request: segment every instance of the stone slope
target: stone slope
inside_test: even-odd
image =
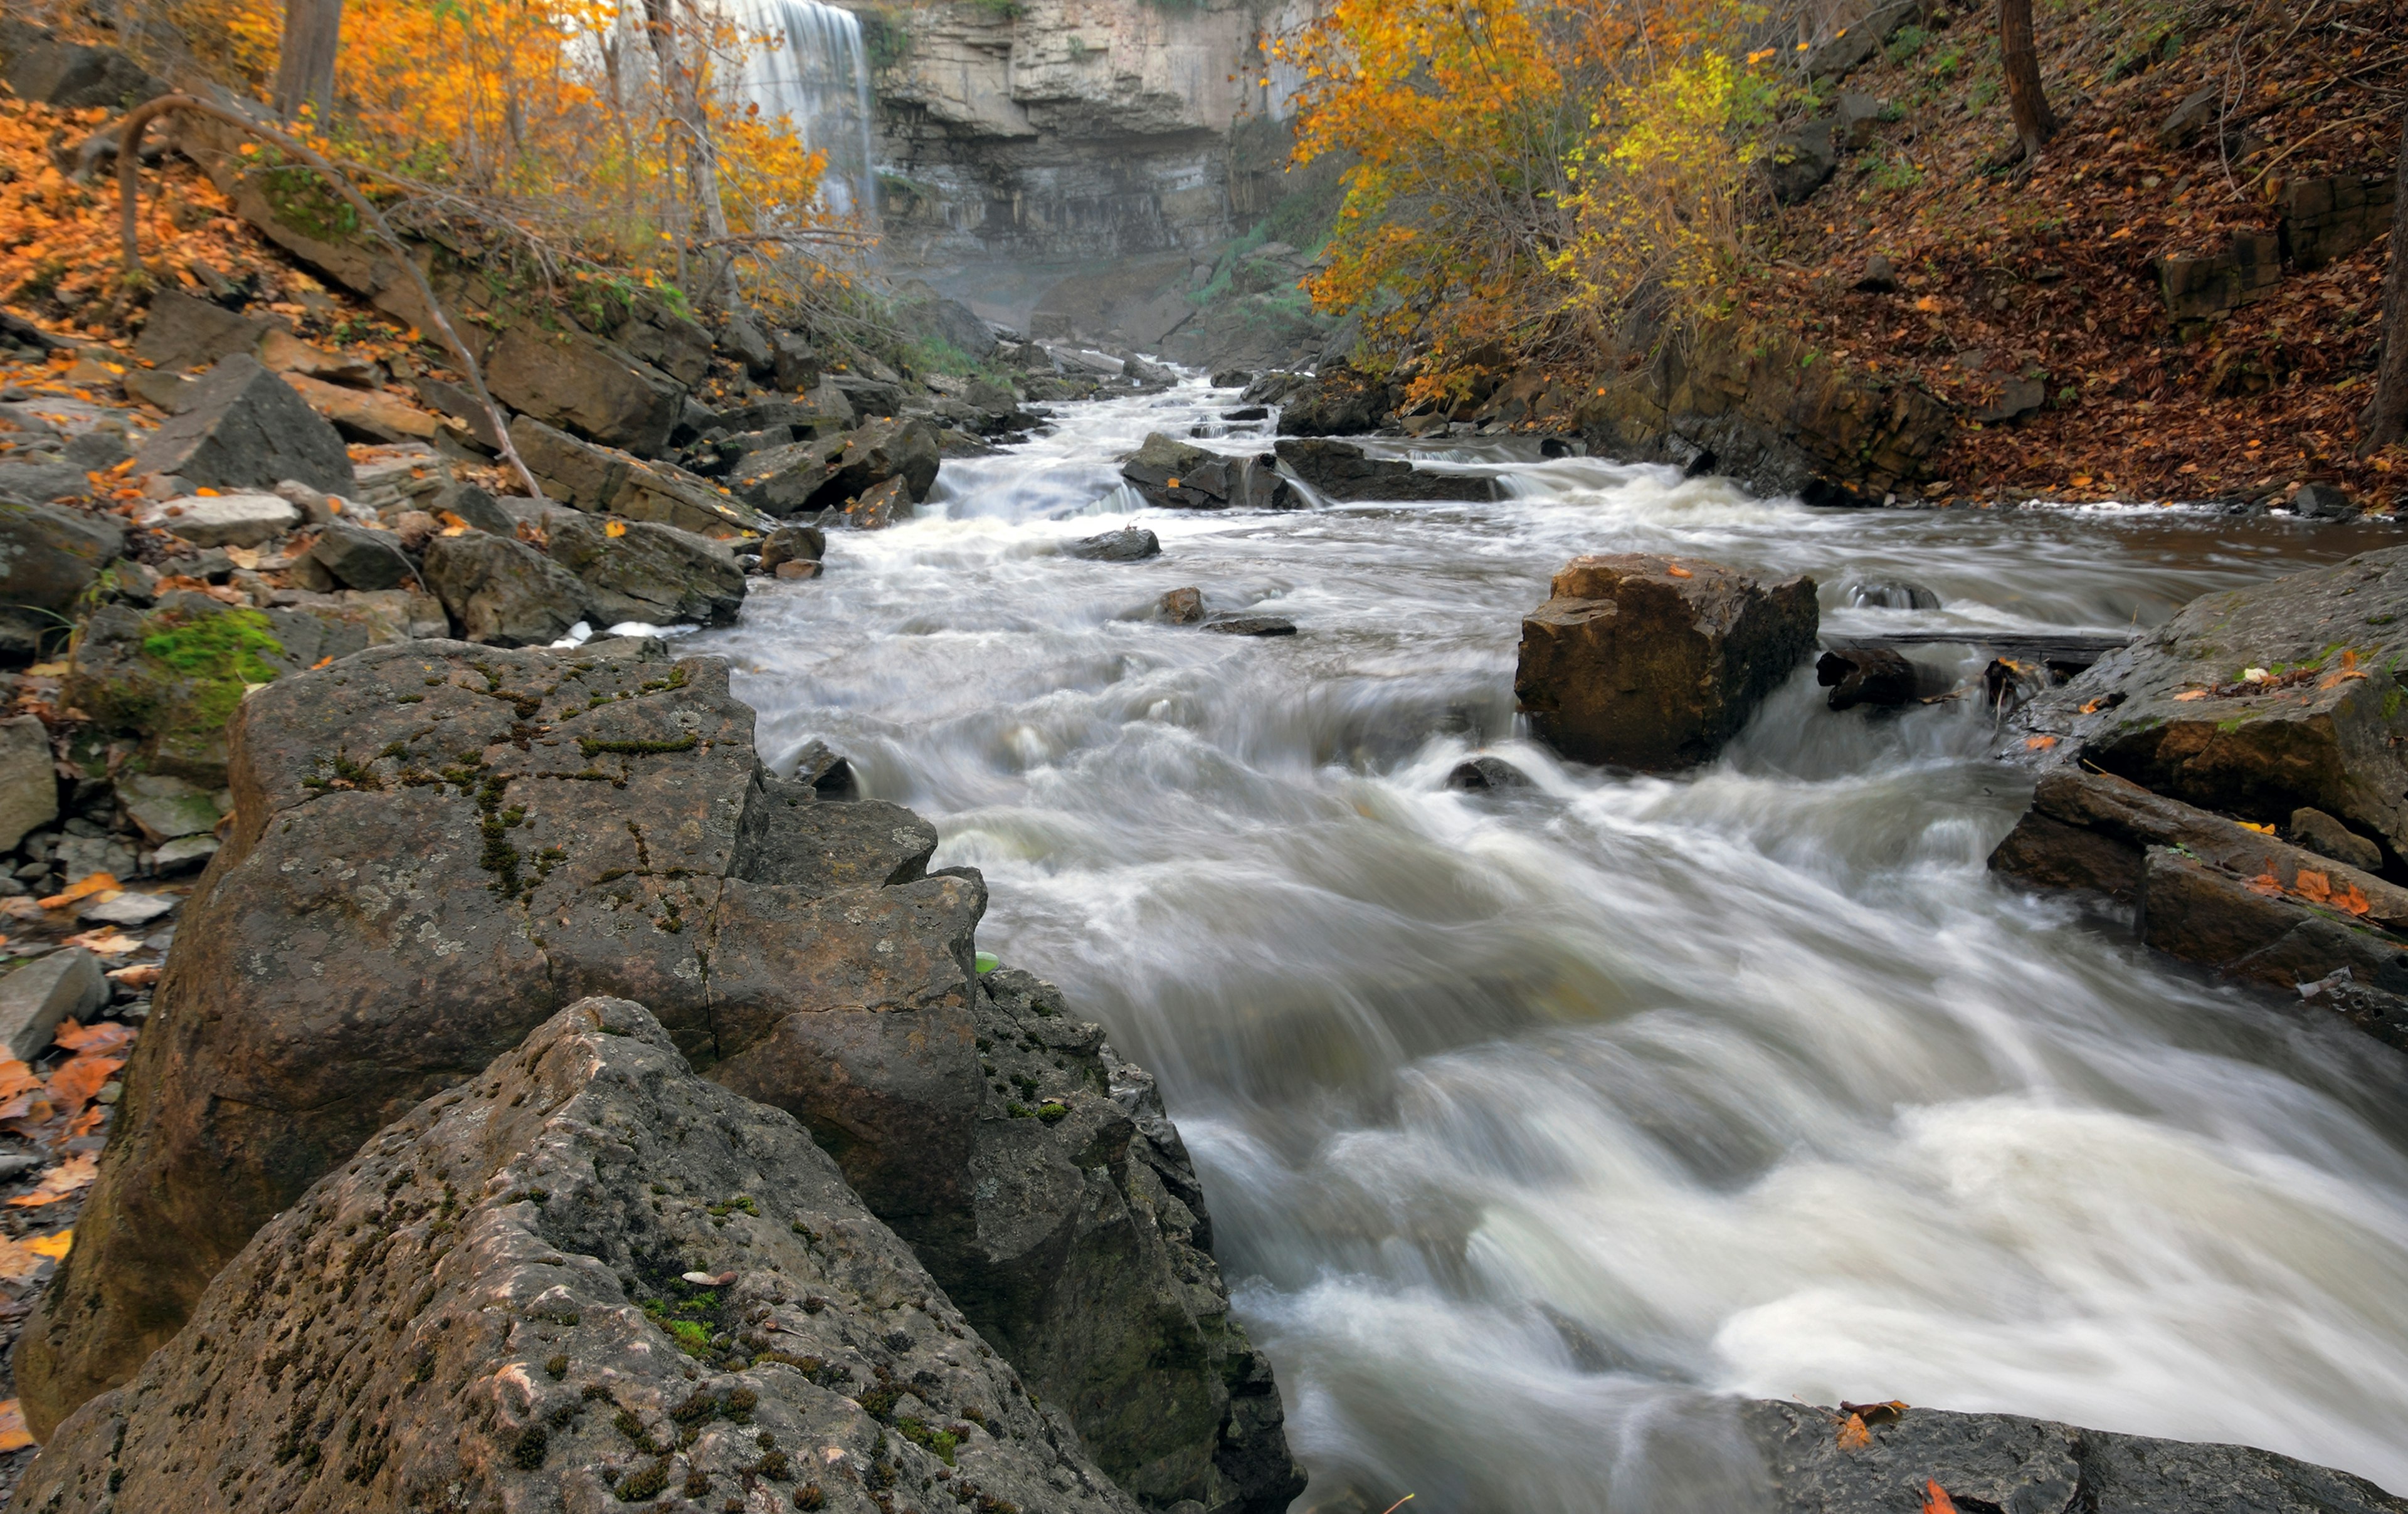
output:
[[[12,1506],[21,1510],[496,1508],[598,1510],[663,1494],[659,1507],[783,1507],[863,1511],[940,1506],[1110,1514],[1136,1507],[1099,1475],[975,1334],[899,1240],[863,1207],[796,1122],[694,1076],[659,1021],[632,1002],[592,997],[562,1010],[472,1082],[411,1108],[255,1236],[207,1291],[188,1325],[131,1383],[86,1404],[45,1446]]]
[[[974,871],[925,874],[936,834],[907,810],[872,801],[836,803],[760,768],[749,708],[730,697],[718,658],[669,659],[659,642],[617,641],[593,651],[504,650],[440,641],[381,647],[256,691],[231,724],[232,834],[187,908],[149,1033],[126,1071],[122,1113],[63,1275],[19,1347],[19,1388],[39,1432],[129,1374],[182,1324],[208,1280],[268,1220],[415,1102],[475,1074],[567,1003],[598,993],[642,1000],[695,1067],[799,1116],[841,1157],[870,1205],[920,1242],[927,1195],[965,1194],[985,1152],[1009,1149],[1084,1186],[1073,1224],[1057,1207],[1003,1205],[924,1258],[1049,1401],[1065,1404],[1098,1462],[1153,1499],[1260,1513],[1295,1491],[1268,1370],[1235,1326],[1189,1210],[1156,1204],[1105,1073],[1060,1089],[1061,1117],[1017,1117],[980,1081],[977,1021],[990,999],[972,965],[985,888]],[[1169,1420],[1117,1419],[1125,1401],[1147,1398],[1185,1406]],[[1164,1161],[1195,1183],[1174,1137]],[[1005,1285],[1029,1268],[1044,1287]]]

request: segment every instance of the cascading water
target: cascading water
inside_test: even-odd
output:
[[[2408,1490],[2408,1059],[2342,1025],[2180,970],[2058,901],[2003,887],[1982,865],[2028,792],[1969,701],[1880,716],[1831,712],[1801,674],[1719,763],[1682,779],[1622,778],[1564,764],[1514,735],[1511,684],[1519,619],[1574,552],[1650,550],[1818,579],[1828,629],[2116,627],[2157,622],[2186,599],[2398,538],[2157,510],[1815,511],[1663,469],[1462,448],[1420,455],[1510,481],[1498,502],[1336,507],[1282,515],[1142,513],[1165,551],[1136,564],[1073,561],[1058,550],[1138,510],[1112,463],[1153,431],[1213,433],[1234,395],[1193,384],[1167,395],[1065,407],[1057,432],[996,457],[948,460],[924,518],[882,532],[833,534],[823,579],[763,585],[738,627],[695,638],[731,656],[770,756],[821,736],[853,756],[871,793],[914,806],[943,832],[939,863],[979,865],[994,892],[979,944],[1058,981],[1125,1053],[1154,1067],[1201,1168],[1240,1314],[1279,1369],[1295,1444],[1315,1478],[1299,1508],[1484,1511],[1736,1510],[1754,1507],[1727,1395],[1873,1400],[2044,1415],[2104,1428],[2268,1446]],[[1181,585],[1295,620],[1297,637],[1254,642],[1158,622],[1152,603]],[[1452,793],[1449,768],[1486,746],[1532,778],[1526,789]]]
[[[878,218],[869,68],[861,23],[854,12],[815,0],[733,0],[733,18],[747,36],[778,38],[775,47],[749,47],[741,82],[742,93],[766,114],[788,116],[806,147],[827,151],[829,166],[821,191],[829,208],[840,214],[857,214],[874,228]]]

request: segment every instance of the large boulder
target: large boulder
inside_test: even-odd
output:
[[[0,851],[13,851],[26,834],[50,823],[59,816],[58,781],[49,731],[37,716],[28,714],[0,721]]]
[[[729,547],[707,537],[652,521],[609,521],[570,509],[552,507],[541,515],[551,560],[575,576],[584,585],[587,607],[599,623],[695,621],[711,624],[733,623],[745,595],[744,575]]]
[[[336,582],[353,590],[373,591],[393,589],[417,579],[417,568],[407,554],[396,533],[337,521],[322,528],[306,554]]]
[[[549,327],[523,319],[507,328],[482,358],[488,389],[500,400],[539,422],[564,428],[596,442],[648,455],[660,451],[679,420],[688,386],[622,348],[567,325]],[[708,355],[707,335],[701,350]]]
[[[967,1010],[923,1011],[927,1033],[908,1042],[863,1034],[865,1022],[823,1015],[793,1015],[713,1075],[750,1096],[793,1111],[820,1135],[865,1201],[910,1242],[973,1323],[1014,1363],[1046,1400],[1069,1405],[1084,1447],[1121,1486],[1157,1508],[1191,1498],[1208,1509],[1278,1514],[1305,1483],[1287,1450],[1269,1366],[1227,1317],[1226,1295],[1210,1254],[1211,1221],[1182,1141],[1165,1116],[1151,1076],[1115,1057],[1098,1027],[1071,1019],[1058,989],[1008,966],[990,973]]]
[[[1231,455],[1218,453],[1153,432],[1122,467],[1122,477],[1149,505],[1165,508],[1200,509],[1240,508],[1296,508],[1302,503],[1287,481],[1277,475],[1268,455]]]
[[[66,110],[100,108],[118,112],[169,92],[170,86],[152,76],[122,50],[79,43],[27,26],[25,43],[10,48],[6,69],[7,81],[17,99]]]
[[[57,636],[79,599],[124,550],[124,531],[117,522],[88,511],[49,505],[0,501],[0,655],[22,658],[36,655],[46,636]]]
[[[354,475],[342,437],[282,380],[250,355],[239,353],[218,362],[192,391],[189,407],[151,433],[136,457],[136,470],[179,476],[193,485],[225,490],[266,490],[289,478],[323,493],[350,493]]]
[[[1868,1514],[1943,1508],[2011,1510],[2021,1514],[2408,1514],[2408,1503],[2359,1478],[2249,1447],[2181,1442],[2098,1431],[2016,1416],[1876,1406],[1861,1415],[1796,1402],[1750,1400],[1738,1408],[1742,1430],[1765,1458],[1774,1496],[1760,1506],[1779,1514]]]
[[[1523,621],[1515,693],[1540,736],[1572,760],[1656,771],[1679,769],[1710,760],[1813,647],[1818,624],[1814,581],[1801,575],[1769,586],[1717,564],[1640,553],[1577,557],[1555,574],[1549,600]]]
[[[891,478],[902,478],[912,503],[925,500],[940,462],[935,432],[923,419],[904,418],[872,421],[852,432],[769,449],[744,457],[730,478],[736,494],[761,510],[781,517],[843,507],[867,495],[872,489]]]
[[[257,356],[263,339],[274,327],[265,321],[245,316],[169,287],[163,287],[152,294],[143,327],[134,348],[136,357],[169,373],[210,365],[226,357],[241,354]]]
[[[1398,502],[1486,500],[1496,496],[1493,479],[1424,471],[1402,460],[1369,458],[1359,446],[1319,438],[1284,438],[1274,443],[1277,456],[1296,476],[1331,500]]]
[[[657,643],[624,639],[572,654],[425,642],[379,649],[259,690],[241,704],[233,735],[234,821],[207,888],[188,905],[147,1032],[125,1073],[124,1122],[106,1151],[64,1273],[19,1347],[19,1387],[38,1432],[129,1375],[184,1323],[208,1279],[266,1222],[418,1101],[469,1078],[559,1009],[592,993],[640,998],[691,1063],[750,1094],[792,1110],[910,1227],[928,1216],[927,1193],[974,1194],[929,1260],[940,1284],[1098,1454],[1140,1458],[1132,1478],[1226,1509],[1270,1514],[1293,1483],[1268,1374],[1226,1318],[1191,1168],[1135,1078],[1058,1011],[1003,1007],[974,969],[974,933],[986,895],[975,872],[924,873],[934,832],[892,806],[832,802],[759,767],[750,710],[728,697],[724,662],[667,659]],[[986,1078],[976,1043],[983,1014],[1032,1021],[1034,1104]],[[1162,1406],[1175,1432],[1123,1424],[1119,1401],[1078,1396],[1098,1383]],[[831,1088],[830,1056],[840,1056],[850,1086]],[[1013,1226],[1042,1243],[1024,1255]]]
[[[2090,765],[2169,796],[2259,823],[2279,824],[2302,806],[2320,809],[2398,857],[2408,856],[2408,705],[2393,671],[2408,657],[2408,548],[2389,548],[2330,565],[2195,600],[2157,630],[2031,703],[2007,750],[2020,757],[2038,752],[2048,765]]]
[[[560,637],[588,613],[590,596],[575,574],[535,549],[513,538],[470,531],[455,536],[437,536],[427,545],[423,565],[426,583],[471,641],[509,647],[545,645]]]
[[[539,481],[555,498],[581,510],[602,512],[661,523],[719,539],[767,528],[770,522],[702,478],[666,464],[643,461],[627,452],[580,440],[523,414],[510,422],[510,439]]]
[[[987,1349],[901,1241],[871,1216],[796,1121],[696,1078],[660,1022],[636,1003],[595,996],[566,1007],[462,1087],[410,1107],[251,1240],[200,1298],[191,1321],[125,1386],[94,1398],[57,1429],[25,1476],[20,1505],[55,1512],[145,1507],[243,1507],[298,1510],[537,1509],[797,1507],[871,1513],[893,1487],[924,1505],[933,1487],[967,1507],[1137,1514]]]

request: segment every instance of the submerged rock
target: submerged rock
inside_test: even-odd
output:
[[[1494,479],[1424,471],[1402,460],[1368,458],[1359,446],[1316,438],[1287,438],[1275,443],[1276,454],[1299,478],[1333,500],[1395,502],[1485,500],[1497,497]]]
[[[1122,476],[1147,503],[1157,507],[1190,509],[1250,508],[1286,509],[1299,504],[1287,481],[1275,474],[1270,457],[1221,454],[1153,432],[1122,469]]]
[[[1576,557],[1554,577],[1550,599],[1524,620],[1515,693],[1541,737],[1571,759],[1661,772],[1709,761],[1813,648],[1818,621],[1814,580],[1801,576],[1769,586],[1716,564],[1642,554]]]
[[[2408,705],[2393,669],[2408,657],[2408,548],[2394,548],[2192,602],[2161,627],[2028,706],[2009,754],[2042,751],[2050,764],[2096,766],[2166,795],[2261,823],[2280,823],[2300,807],[2317,808],[2396,855],[2408,854]]]
[[[1149,529],[1130,527],[1080,539],[1063,547],[1064,555],[1090,561],[1117,562],[1138,561],[1158,555],[1161,550],[1157,536]]]
[[[796,1121],[696,1078],[659,1022],[637,1004],[595,996],[565,1007],[466,1085],[409,1108],[253,1237],[200,1298],[191,1321],[124,1387],[96,1397],[58,1428],[26,1475],[20,1503],[47,1509],[160,1508],[236,1507],[371,1511],[428,1507],[605,1509],[629,1503],[875,1510],[882,1489],[937,1486],[962,1503],[1094,1514],[1135,1513],[987,1350],[902,1242],[869,1214]]]
[[[1958,1508],[2011,1510],[2019,1514],[2404,1514],[2408,1504],[2362,1478],[2253,1448],[2174,1441],[2103,1432],[2015,1416],[1912,1408],[1864,1415],[1865,1440],[1850,1445],[1839,1434],[1849,1417],[1839,1410],[1790,1402],[1749,1401],[1740,1407],[1741,1424],[1768,1461],[1777,1514],[1905,1514],[1940,1504],[1934,1487]]]

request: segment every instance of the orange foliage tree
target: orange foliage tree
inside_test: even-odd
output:
[[[826,277],[825,257],[867,241],[862,228],[828,214],[818,199],[825,155],[806,148],[797,122],[764,115],[736,90],[745,54],[782,41],[747,33],[721,10],[685,0],[347,0],[333,111],[294,124],[295,134],[356,173],[395,220],[528,253],[547,277],[633,277],[659,287],[717,297],[737,282],[791,290]],[[179,25],[207,27],[208,57],[258,85],[271,72],[282,0],[173,0]]]
[[[1268,48],[1298,73],[1297,162],[1341,151],[1351,159],[1326,266],[1308,286],[1317,307],[1361,313],[1371,363],[1413,344],[1430,349],[1433,372],[1481,356],[1491,344],[1541,359],[1595,340],[1643,306],[1656,316],[1719,283],[1714,263],[1736,254],[1737,207],[1752,142],[1780,94],[1766,50],[1743,52],[1766,13],[1744,0],[1337,0],[1316,20]]]

